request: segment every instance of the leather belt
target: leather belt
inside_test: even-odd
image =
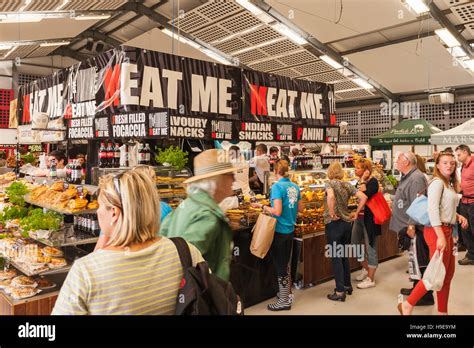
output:
[[[444,223],[443,223],[440,225],[447,227],[454,227],[454,224]]]

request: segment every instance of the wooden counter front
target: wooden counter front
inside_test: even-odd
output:
[[[40,294],[30,298],[19,300],[15,300],[3,292],[0,292],[0,315],[50,315],[52,311],[58,296],[59,291],[55,291],[43,294]]]

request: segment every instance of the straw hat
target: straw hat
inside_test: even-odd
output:
[[[228,153],[225,150],[211,149],[203,152],[198,155],[194,158],[194,171],[195,175],[183,182],[186,184],[211,177],[217,176],[228,173],[234,172],[239,170],[239,168],[233,166],[229,159]]]

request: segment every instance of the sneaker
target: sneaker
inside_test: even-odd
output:
[[[458,260],[458,264],[461,265],[474,265],[474,260],[472,260],[466,257],[462,258],[464,259]]]
[[[368,274],[367,270],[363,268],[361,274],[357,275],[355,279],[358,281],[362,281],[367,278]]]
[[[375,281],[371,281],[370,278],[366,277],[363,281],[358,284],[357,283],[357,288],[362,289],[366,289],[368,288],[375,287]]]

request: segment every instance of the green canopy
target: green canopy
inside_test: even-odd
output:
[[[409,120],[405,120],[399,123],[389,130],[375,137],[370,138],[369,143],[371,146],[375,146],[406,145],[415,145],[430,144],[430,139],[431,135],[441,132],[440,128],[435,127],[424,119],[411,119]]]

